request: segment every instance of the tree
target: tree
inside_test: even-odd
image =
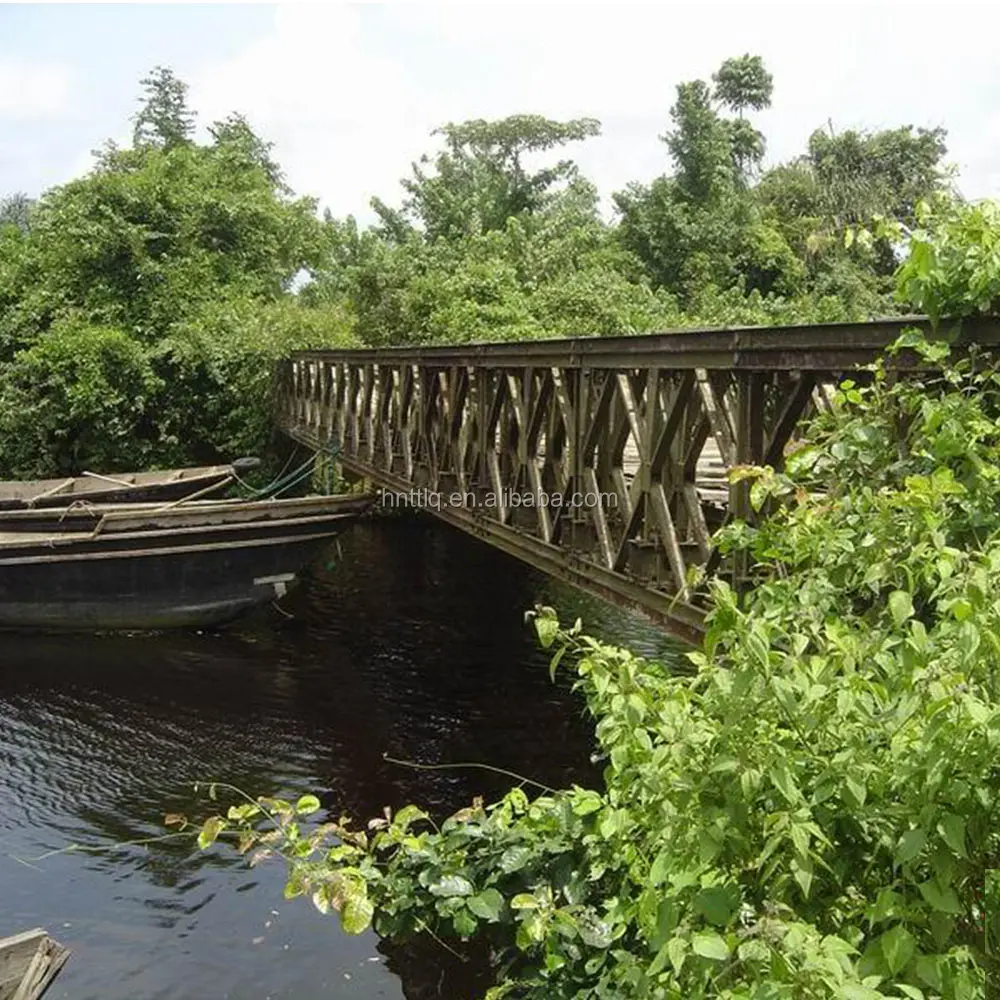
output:
[[[653,283],[679,296],[684,308],[698,308],[729,289],[788,297],[811,295],[815,301],[839,298],[847,317],[892,311],[891,276],[899,262],[897,248],[886,239],[872,237],[878,217],[912,225],[916,203],[947,186],[947,175],[940,165],[945,151],[944,130],[906,127],[871,133],[816,131],[804,155],[761,174],[766,140],[745,115],[769,107],[774,82],[759,56],[746,55],[727,60],[713,76],[714,87],[700,80],[680,84],[671,113],[672,129],[662,137],[670,152],[672,171],[646,185],[632,185],[613,196],[620,215],[619,236],[624,245],[642,260]]]
[[[948,174],[940,165],[945,152],[945,131],[904,127],[875,132],[818,130],[812,134],[806,155],[766,172],[754,192],[763,211],[806,265],[808,288],[821,294],[834,293],[863,305],[867,313],[886,313],[894,308],[890,296],[893,274],[901,261],[900,244],[878,234],[886,222],[913,228],[918,202],[947,192]]]
[[[403,215],[418,222],[429,238],[451,238],[503,228],[508,218],[541,210],[557,183],[570,180],[576,173],[576,166],[567,159],[531,172],[525,162],[530,157],[600,133],[600,124],[592,118],[558,122],[536,115],[517,115],[496,121],[475,120],[444,125],[433,134],[443,136],[446,148],[433,159],[425,155],[413,168],[413,176],[402,182],[406,195]],[[398,229],[399,221],[378,202],[374,206],[388,227]]]
[[[727,59],[713,76],[716,99],[742,117],[745,110],[749,109],[760,111],[770,106],[773,89],[773,76],[766,70],[761,56],[746,55]]]
[[[729,129],[713,105],[711,89],[701,80],[680,84],[677,89],[677,99],[670,112],[674,128],[662,137],[669,150],[673,162],[677,193],[690,203],[703,204],[720,199],[730,192],[735,182],[733,168],[734,160]]]
[[[13,226],[23,233],[27,233],[30,223],[30,218],[35,202],[24,193],[19,192],[0,198],[0,228],[7,226]]]
[[[5,367],[0,384],[0,464],[5,476],[31,478],[52,475],[74,475],[88,467],[110,471],[141,468],[154,456],[157,434],[155,426],[147,417],[158,383],[144,348],[123,330],[90,325],[77,318],[58,321],[47,333]]]
[[[255,133],[246,118],[241,114],[233,113],[223,120],[213,124],[209,129],[215,144],[219,149],[234,154],[238,159],[242,159],[248,167],[262,170],[274,188],[288,194],[289,189],[285,185],[282,171],[272,156],[273,144],[262,139]]]
[[[807,159],[817,179],[822,209],[838,227],[854,223],[868,224],[878,214],[912,223],[917,202],[943,187],[947,178],[941,162],[947,150],[944,128],[924,129],[906,126],[875,132],[816,130],[810,138]]]
[[[128,329],[150,342],[163,335],[172,323],[197,311],[204,303],[235,295],[270,301],[281,295],[300,271],[318,265],[325,246],[323,226],[316,217],[314,200],[291,198],[273,182],[271,171],[254,159],[249,132],[238,141],[227,138],[207,146],[187,142],[172,146],[147,145],[106,155],[94,172],[47,193],[34,212],[32,227],[24,242],[20,272],[24,277],[22,308],[43,328],[65,311],[81,309],[99,322]],[[0,317],[1,330],[12,317]]]
[[[157,66],[141,83],[144,90],[143,104],[134,117],[133,143],[137,147],[148,145],[157,145],[168,148],[190,141],[194,126],[194,116],[187,106],[187,86],[168,68]]]
[[[623,244],[643,261],[654,284],[680,296],[685,305],[705,296],[707,290],[740,286],[744,292],[795,294],[801,291],[803,268],[780,231],[761,216],[750,190],[765,149],[764,138],[742,114],[748,109],[759,110],[769,105],[772,83],[760,57],[745,56],[725,62],[715,75],[716,89],[701,79],[680,84],[671,113],[673,128],[661,137],[670,153],[674,173],[657,178],[649,186],[633,185],[613,197],[620,215],[619,234]],[[735,110],[740,117],[729,118],[722,114],[724,109]]]
[[[106,148],[90,173],[46,193],[31,211],[28,229],[0,225],[0,431],[0,467],[7,473],[61,473],[84,467],[199,464],[259,449],[267,439],[269,421],[267,383],[275,358],[297,347],[318,344],[324,326],[331,340],[343,341],[350,325],[335,303],[319,303],[313,311],[284,308],[299,273],[318,267],[331,242],[329,230],[316,216],[314,200],[294,198],[283,183],[268,146],[239,115],[214,125],[212,143],[200,145],[189,138],[191,117],[183,104],[184,85],[166,70],[144,81],[148,100],[137,122],[137,144],[131,149]]]

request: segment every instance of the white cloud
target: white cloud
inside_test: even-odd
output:
[[[666,129],[677,82],[710,75],[725,57],[749,51],[762,54],[775,77],[774,106],[759,118],[775,160],[802,152],[811,130],[832,120],[836,127],[944,124],[950,129],[951,158],[961,167],[964,190],[975,196],[998,193],[996,103],[1000,92],[1000,66],[991,53],[1000,18],[993,8],[793,5],[529,6],[398,6],[365,8],[336,4],[279,6],[270,31],[234,56],[208,67],[192,80],[192,102],[205,122],[239,109],[276,145],[276,154],[295,190],[315,194],[336,213],[366,216],[370,196],[398,197],[398,181],[413,159],[434,146],[429,131],[446,121],[533,111],[558,118],[591,114],[604,122],[604,135],[571,151],[605,195],[634,179],[648,179],[666,168],[666,152],[656,137]]]
[[[296,191],[317,194],[337,214],[363,211],[371,194],[393,190],[412,157],[423,147],[433,112],[421,104],[421,96],[391,59],[366,47],[361,37],[359,12],[353,7],[333,4],[320,6],[285,6],[277,8],[272,32],[234,58],[206,70],[192,81],[190,101],[206,124],[233,111],[244,113],[259,132],[277,145],[277,156]]]
[[[11,121],[29,121],[60,116],[66,113],[72,106],[72,75],[68,67],[54,64],[46,64],[0,58],[0,119]]]

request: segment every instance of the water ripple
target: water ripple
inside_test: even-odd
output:
[[[467,974],[441,974],[441,954],[390,948],[388,965],[372,934],[350,939],[303,903],[282,901],[280,870],[263,866],[252,870],[224,849],[200,853],[176,842],[113,847],[163,833],[162,816],[170,810],[205,816],[214,805],[193,791],[194,782],[226,781],[259,794],[317,792],[327,807],[365,817],[416,799],[442,813],[505,790],[507,780],[481,770],[421,772],[386,762],[384,755],[424,763],[483,761],[552,784],[589,780],[590,727],[565,683],[553,686],[522,618],[524,609],[543,599],[608,630],[630,629],[635,641],[659,652],[663,640],[604,607],[553,586],[511,559],[428,520],[360,524],[344,537],[338,567],[318,570],[284,605],[292,618],[265,613],[229,634],[76,638],[5,636],[0,661],[0,936],[41,924],[75,951],[49,995],[80,1000],[223,998],[446,996],[455,1000],[474,991]],[[99,846],[103,854],[64,850],[71,844]]]

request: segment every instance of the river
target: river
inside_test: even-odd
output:
[[[0,937],[41,925],[74,952],[45,1000],[256,1000],[475,997],[483,987],[473,963],[460,966],[434,945],[403,949],[384,946],[372,933],[350,938],[303,900],[283,901],[283,868],[265,864],[252,869],[225,846],[199,853],[189,842],[116,847],[126,841],[161,835],[166,811],[204,817],[215,809],[194,782],[227,781],[256,793],[318,794],[327,809],[366,818],[413,800],[445,815],[480,795],[495,799],[511,782],[482,769],[417,770],[385,761],[384,755],[427,764],[485,762],[554,786],[594,781],[590,723],[566,679],[553,685],[522,612],[539,601],[556,605],[566,619],[581,615],[591,631],[654,655],[676,656],[675,644],[638,621],[558,584],[483,544],[423,516],[368,521],[352,527],[278,611],[271,608],[223,634],[80,637],[4,636],[0,641]],[[97,851],[65,850],[75,843]]]

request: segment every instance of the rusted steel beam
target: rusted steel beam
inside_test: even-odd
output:
[[[859,323],[836,323],[769,328],[755,327],[678,331],[634,336],[573,338],[552,340],[415,347],[306,351],[294,353],[294,359],[341,360],[357,365],[367,363],[488,366],[499,369],[547,366],[568,369],[585,367],[630,368],[648,367],[786,371],[794,369],[844,370],[870,361],[909,327],[931,330],[926,317],[902,317]],[[983,346],[1000,346],[1000,317],[975,317],[962,320],[962,336]],[[913,362],[902,356],[901,365]]]

